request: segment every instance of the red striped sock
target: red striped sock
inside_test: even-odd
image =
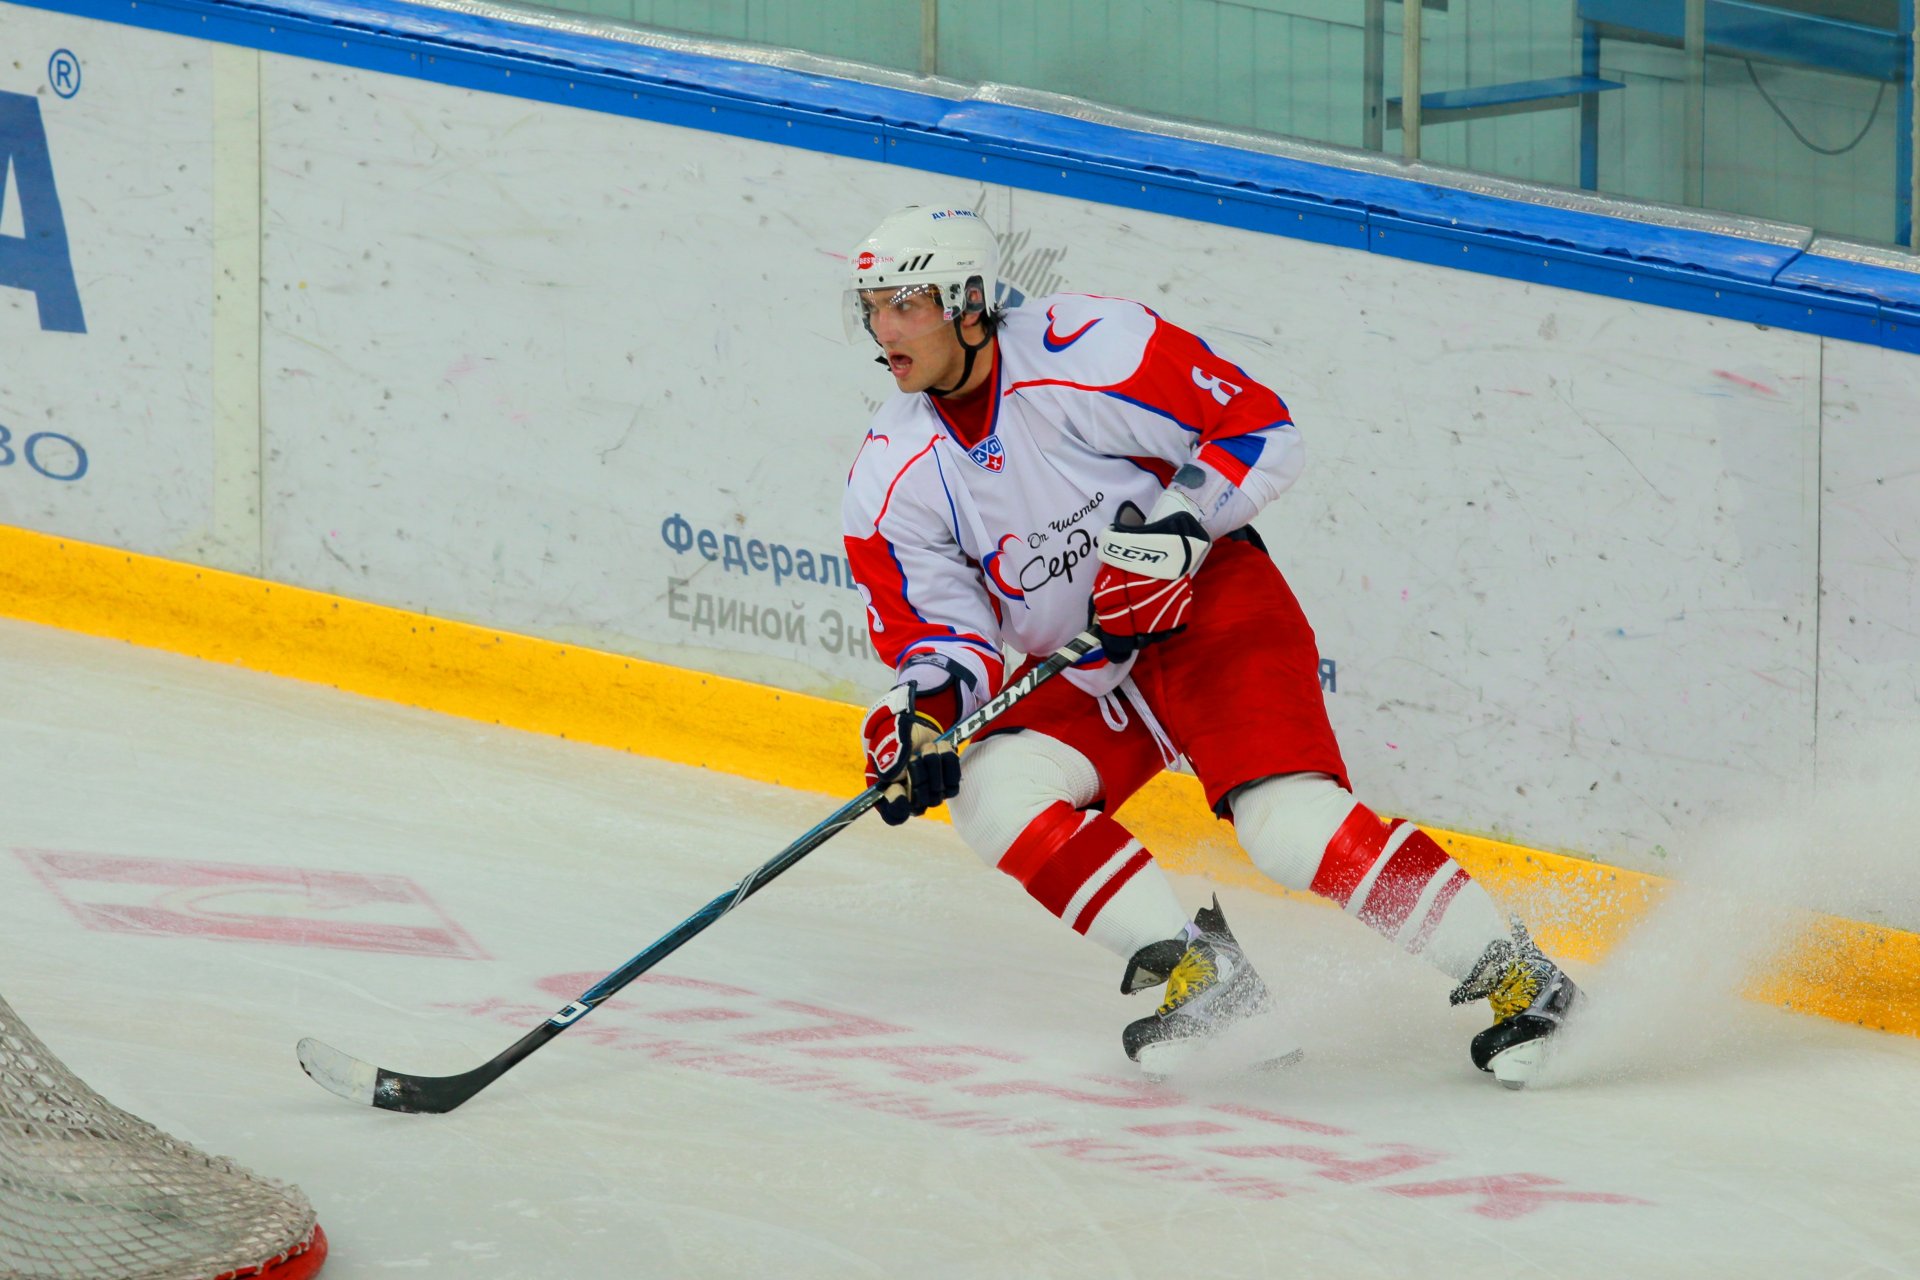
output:
[[[1097,810],[1076,810],[1064,801],[1056,801],[1027,825],[999,861],[998,868],[1020,882],[1031,896],[1055,916],[1123,958],[1150,943],[1176,935],[1187,921],[1153,856],[1119,824]]]
[[[1399,942],[1409,953],[1418,954],[1430,944],[1462,892],[1471,888],[1470,897],[1484,899],[1484,893],[1465,872],[1425,831],[1401,819],[1386,823],[1364,805],[1356,804],[1331,839],[1310,885],[1312,891],[1333,901],[1384,936]],[[1474,940],[1485,931],[1483,921],[1474,920]]]

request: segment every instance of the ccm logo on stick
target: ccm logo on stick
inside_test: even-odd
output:
[[[557,1026],[564,1027],[573,1023],[591,1011],[591,1006],[576,1000],[550,1017],[548,1021]]]

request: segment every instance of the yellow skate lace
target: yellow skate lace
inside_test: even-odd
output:
[[[1544,974],[1523,960],[1517,959],[1509,962],[1504,973],[1487,997],[1498,1025],[1529,1009],[1543,984]]]
[[[1165,998],[1157,1013],[1161,1015],[1170,1013],[1211,985],[1217,977],[1217,970],[1211,958],[1197,947],[1189,947],[1169,975]]]

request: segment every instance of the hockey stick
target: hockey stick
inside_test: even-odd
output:
[[[321,1086],[350,1101],[394,1111],[441,1114],[455,1109],[601,1004],[864,814],[878,802],[883,788],[868,788],[740,881],[484,1065],[462,1074],[439,1077],[417,1076],[376,1067],[308,1037],[298,1041],[297,1052],[302,1069]],[[1080,634],[941,735],[941,740],[957,742],[971,737],[1046,681],[1099,645],[1090,630]]]

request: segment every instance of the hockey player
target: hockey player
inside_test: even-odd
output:
[[[867,605],[872,643],[898,681],[863,721],[869,783],[888,786],[878,808],[893,825],[946,800],[963,840],[1062,921],[1121,960],[1123,992],[1165,986],[1158,1010],[1124,1028],[1127,1056],[1159,1074],[1228,1025],[1269,1007],[1270,996],[1214,903],[1188,919],[1154,857],[1108,814],[1183,755],[1257,867],[1283,885],[1323,896],[1455,980],[1452,1003],[1489,999],[1495,1023],[1472,1039],[1472,1062],[1514,1087],[1525,1083],[1579,992],[1426,832],[1406,821],[1385,822],[1354,798],[1320,690],[1315,635],[1249,522],[1299,476],[1302,441],[1281,398],[1197,338],[1130,300],[1058,293],[1005,312],[995,308],[999,251],[989,227],[971,210],[910,207],[890,215],[853,251],[845,307],[849,338],[876,344],[897,389],[874,418],[850,473],[843,509],[847,557]],[[934,738],[989,697],[1008,676],[1003,652],[1045,656],[1088,627],[1104,647],[1003,714],[962,756]]]

